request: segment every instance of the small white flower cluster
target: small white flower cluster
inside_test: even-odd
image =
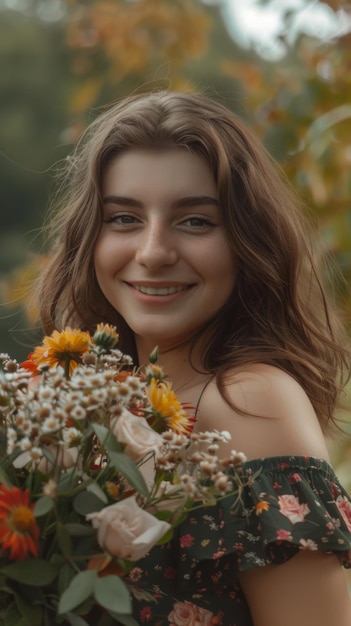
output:
[[[156,470],[166,472],[177,472],[177,481],[171,486],[162,483],[155,495],[156,506],[158,498],[164,502],[165,497],[177,501],[181,493],[195,501],[199,501],[210,504],[214,502],[214,497],[223,496],[233,490],[233,478],[238,485],[238,469],[246,460],[246,456],[241,452],[231,450],[228,456],[218,456],[219,443],[227,443],[232,439],[229,431],[215,431],[193,432],[189,437],[168,431],[162,434],[164,445],[156,451],[155,458]]]
[[[20,367],[6,355],[0,355],[3,371],[0,370],[0,420],[7,439],[6,455],[20,454],[14,464],[19,467],[31,461],[37,463],[50,450],[57,463],[60,456],[63,464],[75,463],[77,455],[66,455],[67,449],[80,447],[88,423],[95,422],[106,425],[125,408],[132,410],[145,400],[145,382],[138,376],[131,375],[123,376],[123,381],[119,382],[118,373],[124,367],[130,365],[130,357],[117,350],[111,350],[109,354],[99,356],[98,362],[95,355],[89,364],[78,365],[68,380],[65,375],[64,369],[60,366],[42,371],[38,380],[32,380],[30,373]]]

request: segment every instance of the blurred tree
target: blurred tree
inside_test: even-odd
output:
[[[33,16],[13,11],[0,11],[0,54],[1,62],[0,85],[1,95],[0,108],[1,122],[0,131],[0,183],[2,191],[0,232],[11,230],[23,232],[41,224],[49,189],[49,178],[47,171],[60,154],[60,133],[65,122],[64,100],[61,86],[62,66],[60,59],[59,41],[57,27],[42,23]],[[0,260],[6,264],[6,258]]]
[[[221,12],[223,2],[207,0],[205,4],[198,0],[69,0],[61,0],[62,19],[55,27],[42,24],[33,26],[47,34],[39,54],[41,66],[46,67],[45,55],[57,65],[63,44],[65,48],[65,68],[59,67],[63,83],[53,86],[53,92],[66,110],[59,110],[53,128],[44,135],[53,150],[57,143],[59,125],[63,144],[75,141],[88,121],[106,104],[132,92],[164,87],[205,91],[248,119],[273,155],[278,159],[291,181],[320,218],[316,247],[322,242],[333,253],[347,280],[351,279],[350,212],[351,179],[350,174],[350,68],[351,58],[350,35],[346,33],[326,42],[311,35],[302,34],[291,37],[292,27],[301,8],[290,9],[287,2],[280,38],[287,52],[278,62],[265,60],[251,49],[243,50],[230,36]],[[341,298],[351,299],[348,287],[332,273],[333,287]],[[48,106],[41,103],[40,115],[47,119]],[[340,3],[334,0],[328,3],[331,11],[337,11]],[[25,201],[21,195],[13,204],[16,208],[22,207]],[[31,135],[22,154],[34,147]],[[29,118],[23,132],[28,137],[31,125]],[[41,0],[31,0],[32,7],[44,5]],[[53,154],[42,145],[42,155]],[[37,106],[30,100],[28,105],[31,111]],[[42,194],[47,194],[48,188],[43,185]],[[43,207],[41,196],[36,206]]]

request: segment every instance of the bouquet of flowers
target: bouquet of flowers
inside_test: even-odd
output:
[[[132,359],[118,349],[118,335],[114,326],[99,324],[94,335],[68,327],[62,332],[55,331],[20,365],[6,354],[0,354],[0,626],[47,626],[58,623],[82,626],[104,624],[103,616],[109,615],[108,623],[133,624],[131,600],[131,583],[127,577],[128,571],[155,545],[169,540],[175,527],[193,509],[215,503],[217,499],[233,494],[239,499],[243,485],[240,468],[245,456],[232,450],[224,461],[217,457],[218,442],[231,439],[227,432],[193,432],[194,420],[189,407],[180,403],[163,371],[157,364],[157,349],[150,356],[150,363],[140,368],[133,367]],[[152,480],[145,479],[145,469],[152,467]]]

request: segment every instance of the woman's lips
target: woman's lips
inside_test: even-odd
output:
[[[190,285],[181,286],[158,287],[139,285],[132,285],[136,290],[144,294],[149,295],[162,296],[174,294],[189,289]]]

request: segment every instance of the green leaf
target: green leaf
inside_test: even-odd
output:
[[[72,626],[89,626],[89,623],[80,616],[73,613],[66,613],[64,616],[66,621]]]
[[[33,624],[42,624],[43,610],[41,606],[27,603],[20,595],[16,595],[16,603],[19,610],[27,626],[33,626]]]
[[[83,516],[84,516],[90,513],[99,511],[105,506],[101,499],[94,494],[87,491],[82,491],[76,495],[73,501],[73,506],[76,512]]]
[[[57,574],[57,569],[51,564],[45,560],[41,559],[30,559],[30,560],[13,563],[1,568],[1,572],[7,577],[18,582],[26,584],[29,586],[41,586],[50,584],[55,578]]]
[[[125,477],[129,484],[133,487],[142,495],[147,498],[149,497],[149,492],[144,478],[136,465],[129,456],[123,453],[115,452],[110,452],[109,457],[111,462],[118,471]]]
[[[92,427],[100,443],[102,449],[104,449],[109,452],[121,452],[121,447],[117,440],[110,430],[104,426],[97,423],[93,423]]]
[[[106,495],[96,481],[93,481],[87,485],[87,490],[95,495],[106,505],[108,504],[108,500]]]
[[[94,596],[97,602],[107,610],[124,614],[131,614],[132,610],[131,600],[129,592],[125,584],[120,577],[112,575],[95,579],[94,592]]]
[[[59,492],[65,492],[70,491],[75,484],[76,476],[76,474],[75,469],[72,469],[60,474],[59,484],[58,488]]]
[[[95,533],[94,532],[91,526],[77,523],[67,523],[66,522],[65,527],[70,535],[73,536],[90,536]]]
[[[78,573],[71,582],[69,586],[62,595],[59,602],[58,609],[58,614],[68,613],[81,604],[93,594],[95,580],[97,576],[96,572],[93,570],[89,570]]]
[[[111,615],[117,620],[118,624],[121,624],[125,626],[140,626],[138,622],[130,615],[124,615],[117,613],[113,612],[113,614],[111,611]],[[105,624],[101,622],[102,623],[99,622],[98,626],[105,626]],[[116,626],[116,622],[114,621],[112,626]]]
[[[0,484],[2,484],[6,486],[7,488],[11,488],[12,486],[12,485],[7,474],[4,469],[0,466]]]
[[[34,513],[35,517],[40,517],[47,514],[53,507],[53,500],[47,496],[43,496],[36,502],[33,513]]]
[[[56,534],[58,545],[61,551],[66,558],[72,555],[73,548],[72,544],[72,540],[70,535],[65,527],[61,522],[57,522],[56,530]]]
[[[21,616],[15,603],[11,603],[6,609],[4,613],[4,622],[0,623],[6,626],[27,626]]]
[[[63,563],[59,570],[57,586],[58,595],[61,596],[63,592],[67,589],[74,578],[76,574],[76,572],[69,563]]]

